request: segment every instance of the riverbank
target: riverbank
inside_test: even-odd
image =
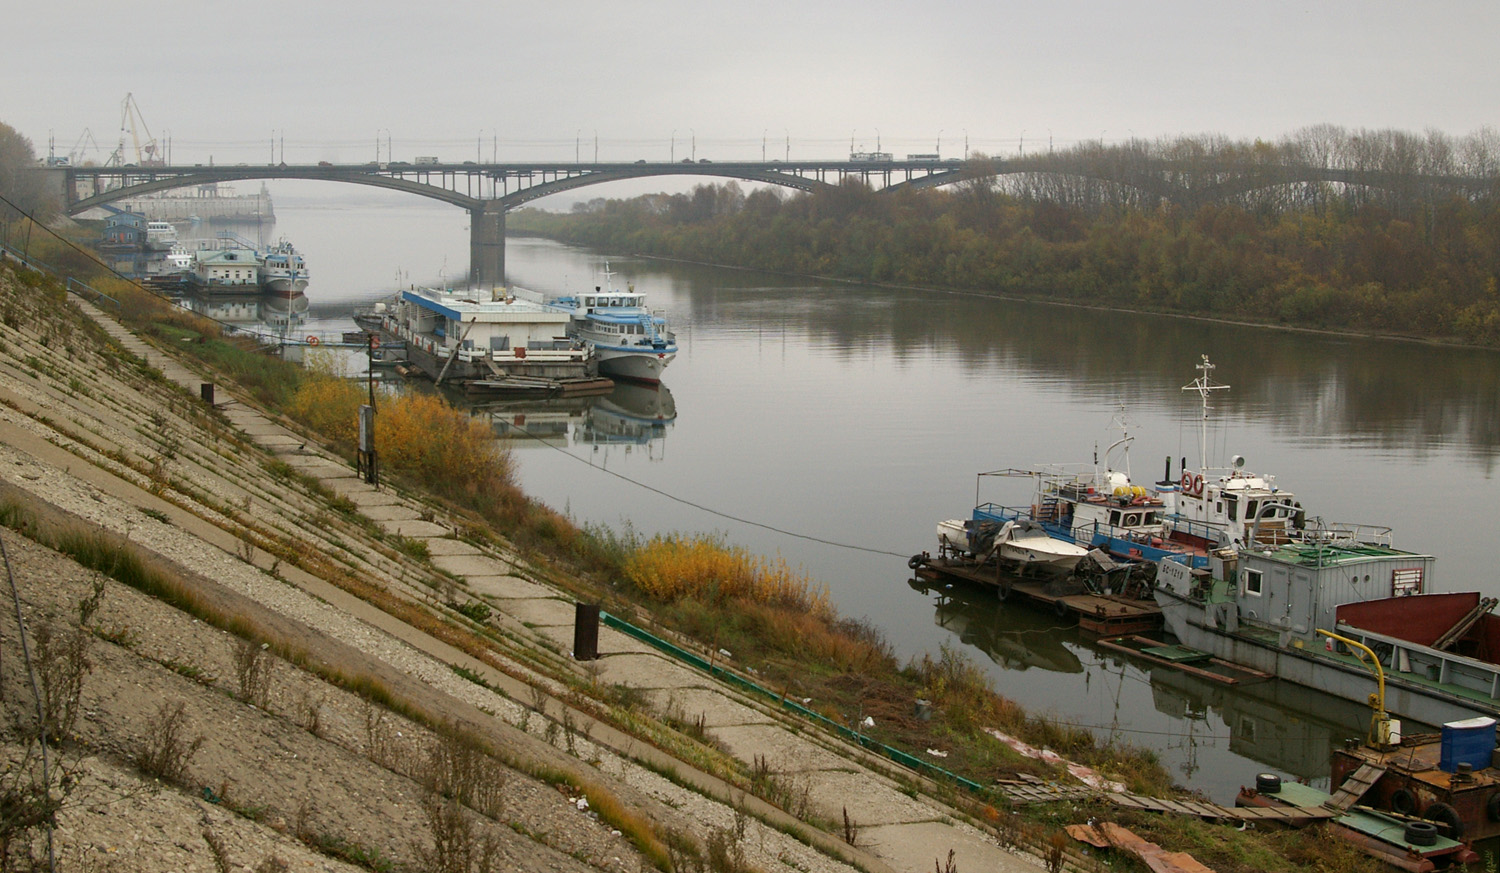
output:
[[[572,600],[549,583],[558,571],[531,562],[496,539],[455,536],[473,523],[408,494],[362,484],[342,461],[308,446],[307,437],[254,410],[222,382],[212,410],[183,389],[205,379],[114,326],[109,338],[70,315],[49,283],[7,279],[0,440],[9,495],[7,546],[22,529],[37,543],[16,579],[26,614],[47,617],[50,636],[87,643],[73,721],[58,756],[70,769],[97,768],[99,781],[71,782],[59,820],[60,842],[96,863],[123,851],[134,828],[185,835],[160,848],[179,869],[214,869],[214,841],[197,833],[204,817],[237,863],[307,857],[297,846],[324,848],[323,869],[343,869],[330,856],[374,869],[418,865],[446,820],[423,785],[447,737],[475,734],[505,772],[504,809],[491,817],[460,810],[474,846],[495,843],[516,869],[664,869],[719,855],[756,869],[923,869],[949,846],[979,862],[1028,867],[953,805],[926,799],[921,778],[893,780],[885,764],[863,773],[857,802],[843,786],[874,761],[828,737],[802,734],[778,715],[606,628],[601,637],[602,660],[582,664],[570,658]],[[69,616],[97,577],[43,547],[76,530],[105,538],[108,555],[135,555],[173,582],[146,599],[105,579],[103,606],[83,621]],[[143,792],[174,798],[131,826],[104,831],[88,810],[121,805]],[[184,765],[159,790],[133,770],[153,736],[178,736],[166,755]],[[661,712],[674,711],[717,737],[707,742],[673,729]],[[865,836],[849,842],[826,831],[845,811]],[[334,782],[295,788],[303,761]],[[756,781],[782,788],[783,810],[755,796]],[[9,749],[19,761],[31,747],[12,735]],[[25,700],[24,683],[7,687],[9,700]]]
[[[818,274],[801,273],[632,251],[630,256],[650,261],[760,274],[846,286],[860,286],[1001,301],[1023,302],[1064,309],[1104,313],[1123,313],[1159,316],[1195,322],[1308,335],[1417,344],[1436,347],[1495,351],[1495,346],[1463,341],[1457,338],[1440,338],[1400,333],[1298,326],[1272,322],[1185,313],[1163,309],[1097,304],[1058,299],[1053,295],[1006,293],[968,288],[906,283],[895,283]],[[527,236],[569,245],[590,244],[563,234],[508,228],[510,236]]]
[[[749,838],[776,848],[760,864],[802,864],[796,845],[843,859],[840,830],[875,853],[859,864],[923,870],[951,841],[961,862],[977,863],[1018,838],[1045,844],[1054,813],[1017,819],[995,812],[793,722],[606,629],[598,668],[570,662],[572,585],[561,565],[516,551],[507,537],[448,507],[407,494],[362,487],[342,461],[313,447],[307,435],[253,409],[243,394],[216,411],[202,409],[192,388],[225,373],[191,370],[120,330],[112,341],[58,319],[14,289],[5,347],[16,375],[11,408],[42,436],[21,447],[42,462],[14,479],[34,500],[78,492],[72,513],[154,549],[163,514],[172,529],[192,529],[212,547],[177,559],[197,574],[195,589],[224,583],[242,573],[256,595],[302,590],[437,659],[427,668],[371,661],[369,651],[349,656],[370,673],[325,667],[344,658],[307,656],[306,628],[328,628],[328,613],[309,613],[294,639],[263,639],[289,665],[310,660],[360,707],[373,698],[398,704],[380,718],[403,717],[398,735],[437,738],[457,696],[467,726],[499,720],[545,742],[540,763],[509,759],[510,779],[568,786],[602,806],[636,811],[644,830],[619,815],[612,828],[633,839],[643,861],[684,833],[706,859]],[[191,648],[154,661],[167,680],[210,675],[213,693],[251,696],[220,660],[209,669],[198,663]],[[689,803],[679,794],[638,798],[639,784],[656,785],[665,774],[667,784],[721,804],[672,816]],[[321,710],[296,695],[284,717],[302,728],[322,725]],[[381,732],[347,724],[364,754],[385,755]],[[421,822],[421,780],[406,782],[405,826]],[[171,333],[172,347],[210,348],[215,336]],[[677,638],[691,649],[735,668],[736,657]],[[131,638],[114,624],[98,626],[95,639]],[[29,285],[43,304],[63,300],[57,291]],[[413,858],[413,848],[400,841],[383,852]],[[78,468],[89,487],[62,487]],[[99,457],[105,473],[90,473],[85,458]],[[296,811],[277,807],[280,822],[296,821]],[[92,361],[92,348],[125,349]],[[215,771],[193,780],[213,789]],[[127,736],[109,742],[126,749],[135,741]],[[519,738],[501,730],[502,748]],[[770,794],[781,809],[754,798]]]

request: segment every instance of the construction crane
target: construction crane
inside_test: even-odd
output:
[[[128,92],[121,105],[120,137],[118,146],[107,162],[107,166],[119,166],[126,165],[126,143],[127,125],[134,152],[134,164],[140,166],[164,166],[164,160],[157,156],[158,145],[145,123],[138,105],[133,98],[133,94]],[[146,139],[143,144],[141,137],[143,131]]]
[[[95,153],[102,152],[102,148],[93,137],[90,129],[86,128],[68,155],[68,163],[73,166],[82,166],[85,162],[85,157],[91,147]]]

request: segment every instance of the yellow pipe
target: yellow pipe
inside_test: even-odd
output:
[[[1372,718],[1371,741],[1379,745],[1386,745],[1387,736],[1376,737],[1377,731],[1376,725],[1387,717],[1384,704],[1385,694],[1383,668],[1378,658],[1370,648],[1359,642],[1335,633],[1321,629],[1316,629],[1316,633],[1330,638],[1360,651],[1369,658],[1377,679],[1377,693],[1372,696],[1371,705],[1376,711]]]

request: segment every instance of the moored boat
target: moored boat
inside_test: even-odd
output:
[[[605,264],[605,283],[584,294],[557,298],[551,303],[570,312],[569,336],[590,344],[597,359],[600,372],[609,376],[649,383],[659,382],[663,371],[677,355],[677,344],[664,316],[650,311],[646,306],[646,295],[627,285],[627,291],[609,290],[614,275]]]
[[[310,280],[310,274],[303,257],[289,241],[282,237],[277,245],[262,254],[259,270],[259,282],[265,290],[286,297],[290,297],[304,292]]]
[[[178,242],[178,237],[176,229],[169,221],[151,220],[146,223],[146,248],[153,251],[171,251]]]
[[[457,383],[471,390],[541,392],[572,390],[602,393],[612,387],[609,381],[596,378],[595,362],[586,344],[566,336],[570,315],[566,310],[544,303],[539,295],[519,289],[456,292],[414,288],[400,293],[398,302],[381,313],[380,332],[405,343],[408,359],[437,382]]]
[[[1025,521],[999,522],[955,519],[940,522],[937,527],[940,553],[959,554],[981,565],[995,557],[1021,571],[1031,571],[1059,575],[1071,573],[1088,553],[1087,549],[1053,537],[1039,525]]]
[[[1308,517],[1298,502],[1263,478],[1241,472],[1237,458],[1232,470],[1209,483],[1203,473],[1186,474],[1166,523],[1209,549],[1206,565],[1172,555],[1159,560],[1154,595],[1167,629],[1185,645],[1228,661],[1347,699],[1361,701],[1380,691],[1390,712],[1431,724],[1500,714],[1500,618],[1488,614],[1497,602],[1474,593],[1432,593],[1435,557],[1394,548],[1391,529],[1380,525],[1337,523]],[[1209,380],[1212,366],[1204,357],[1201,377],[1187,388],[1202,393],[1206,420],[1208,391],[1224,389]]]

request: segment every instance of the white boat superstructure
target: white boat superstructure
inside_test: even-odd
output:
[[[1191,471],[1184,460],[1180,481],[1157,487],[1164,506],[1169,537],[1209,549],[1281,544],[1293,539],[1305,521],[1305,514],[1295,495],[1276,486],[1273,476],[1256,474],[1244,469],[1245,459],[1239,455],[1232,456],[1229,469],[1207,467],[1207,426],[1212,392],[1226,390],[1230,386],[1214,384],[1212,377],[1213,365],[1205,354],[1197,368],[1202,375],[1182,389],[1200,394],[1202,409],[1200,432],[1200,468]]]
[[[646,295],[628,286],[626,291],[607,290],[614,275],[605,264],[605,284],[579,296],[558,298],[552,303],[571,312],[569,335],[586,343],[593,349],[601,374],[649,383],[659,382],[664,368],[676,357],[677,344],[664,316],[650,311],[646,305]]]
[[[146,230],[146,247],[151,250],[158,251],[170,251],[178,242],[178,237],[176,229],[170,222],[155,220],[147,221]]]
[[[282,238],[278,244],[264,253],[260,266],[260,284],[267,290],[288,297],[301,293],[305,290],[309,282],[310,274],[303,257],[288,240]]]

